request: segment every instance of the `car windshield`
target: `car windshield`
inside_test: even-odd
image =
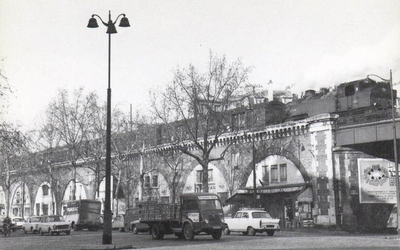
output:
[[[60,216],[51,216],[49,217],[48,218],[48,222],[53,222],[64,221],[62,217]]]
[[[215,199],[216,200],[200,200],[199,203],[201,208],[205,210],[210,209],[221,209],[221,205],[220,201]]]
[[[253,218],[273,218],[268,214],[270,213],[264,212],[253,212],[252,214]]]
[[[40,217],[33,217],[29,219],[31,220],[29,221],[34,222],[39,222],[40,221]]]

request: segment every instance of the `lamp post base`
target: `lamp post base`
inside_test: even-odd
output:
[[[112,244],[112,235],[105,235],[103,234],[102,244],[104,245],[108,245]]]

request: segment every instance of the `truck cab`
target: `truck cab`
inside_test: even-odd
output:
[[[223,229],[224,218],[221,203],[217,195],[213,194],[195,193],[185,194],[181,196],[181,221],[183,228],[183,237],[190,240],[193,239],[194,235],[203,232],[210,234],[216,239],[221,237],[222,227]]]

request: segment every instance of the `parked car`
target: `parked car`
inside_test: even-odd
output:
[[[2,234],[3,230],[3,222],[6,217],[7,216],[0,216],[0,231]]]
[[[56,234],[58,235],[61,233],[65,233],[69,235],[71,231],[70,224],[64,220],[62,216],[58,215],[51,215],[47,216],[42,216],[40,221],[38,224],[38,230],[41,235],[44,235],[44,233],[48,233],[50,235]]]
[[[131,222],[131,229],[133,234],[138,234],[140,232],[150,232],[150,228],[148,224],[142,223],[141,224],[140,220],[136,220]]]
[[[22,226],[22,230],[23,230],[25,234],[29,232],[32,233],[37,233],[38,231],[38,223],[40,222],[41,218],[40,216],[32,216],[27,219],[26,220]]]
[[[140,223],[141,213],[142,209],[138,206],[136,207],[127,209],[124,217],[125,231],[132,231],[132,233],[137,234],[140,232],[149,232],[149,228],[148,224],[142,223]]]
[[[261,233],[266,232],[268,236],[273,236],[276,231],[280,230],[279,223],[280,219],[273,219],[268,212],[260,209],[244,209],[238,211],[233,218],[225,218],[225,223],[224,234],[228,235],[232,232],[241,232],[245,235],[249,235],[253,236],[257,233]]]
[[[13,231],[17,230],[22,229],[22,225],[26,222],[25,221],[23,217],[13,217],[11,220],[13,225],[12,229]]]
[[[124,232],[125,231],[124,222],[124,215],[118,215],[114,217],[113,216],[112,223],[112,229],[117,229],[121,232]]]

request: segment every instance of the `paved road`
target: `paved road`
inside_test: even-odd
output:
[[[149,234],[144,234],[134,235],[130,233],[122,233],[113,231],[113,245],[101,245],[102,236],[102,232],[73,232],[68,236],[66,235],[54,236],[25,235],[21,232],[14,232],[11,237],[7,238],[0,236],[0,249],[36,250],[34,249],[49,250],[55,249],[59,250],[104,249],[118,247],[126,249],[151,249],[174,250],[185,249],[189,250],[222,249],[231,249],[233,250],[240,249],[326,249],[400,249],[400,236],[395,235],[375,234],[349,234],[344,232],[330,231],[314,231],[310,232],[296,231],[285,231],[277,232],[274,236],[270,237],[265,234],[258,234],[255,236],[246,236],[239,234],[224,235],[220,240],[214,240],[209,236],[206,235],[196,236],[193,241],[178,240],[176,236],[166,235],[164,240],[153,240]]]

